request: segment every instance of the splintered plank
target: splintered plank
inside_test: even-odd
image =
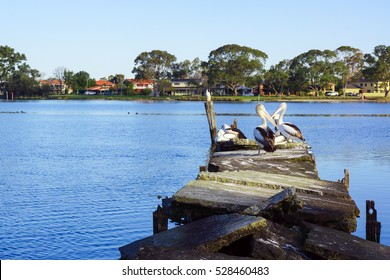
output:
[[[222,248],[241,238],[252,234],[266,225],[265,219],[260,217],[239,215],[240,214],[225,214],[212,216],[181,226],[174,228],[134,242],[119,248],[121,255],[121,259],[134,259],[139,251],[146,247],[154,247],[173,248],[187,250],[187,249],[202,250],[209,252],[216,252]]]
[[[351,199],[351,198],[346,187],[343,183],[309,178],[305,178],[287,175],[270,173],[251,171],[245,170],[247,171],[231,172],[227,171],[214,173],[215,172],[201,172],[198,176],[198,180],[212,181],[219,182],[261,187],[281,190],[290,187],[296,188],[297,193],[304,193],[313,194],[321,196],[332,196],[347,199]]]
[[[304,223],[304,225],[307,229],[308,233],[303,248],[306,251],[319,256],[325,259],[360,259],[358,260],[390,259],[390,247],[373,242],[364,240],[364,239],[339,231],[330,228],[312,224]]]

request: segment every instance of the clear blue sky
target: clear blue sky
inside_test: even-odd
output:
[[[65,0],[61,1],[27,0],[0,0],[0,45],[7,45],[26,55],[28,64],[45,74],[45,78],[52,77],[55,69],[61,65],[74,72],[87,71],[94,78],[98,79],[113,74],[123,74],[127,77],[133,77],[134,59],[142,52],[157,49],[167,51],[176,56],[179,61],[198,57],[203,60],[207,60],[209,52],[226,44],[238,44],[261,50],[268,55],[267,68],[283,59],[290,59],[311,49],[328,49],[333,50],[342,45],[347,45],[361,49],[364,53],[371,53],[376,45],[390,45],[390,0],[355,1],[331,0],[264,0],[200,0],[196,1],[174,0],[157,1],[149,0],[112,0],[108,1],[96,0]]]

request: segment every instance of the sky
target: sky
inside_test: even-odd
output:
[[[226,44],[236,44],[260,50],[268,55],[266,69],[282,60],[293,58],[312,49],[333,50],[341,46],[357,47],[365,53],[371,53],[377,45],[390,45],[390,1],[386,0],[301,0],[176,0],[108,0],[68,0],[64,1],[48,0],[0,0],[0,45],[6,45],[18,52],[26,55],[28,64],[33,68],[39,70],[46,79],[54,76],[55,68],[62,67],[74,72],[87,71],[93,78],[98,79],[117,74],[124,74],[126,78],[133,78],[134,59],[143,51],[162,50],[177,56],[177,62],[198,57],[206,62],[210,52]]]

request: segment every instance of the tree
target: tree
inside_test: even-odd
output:
[[[265,83],[273,90],[275,94],[279,95],[283,93],[288,84],[289,76],[289,71],[290,61],[288,60],[283,60],[278,63],[278,64],[271,66],[269,70],[265,73]]]
[[[63,82],[65,78],[65,73],[67,70],[64,66],[60,66],[55,69],[53,75],[54,73],[54,77],[60,81],[60,92],[62,95],[63,91]]]
[[[26,60],[26,56],[17,52],[12,48],[8,46],[0,46],[0,81],[6,81],[9,77],[12,74],[20,67],[21,67]]]
[[[13,93],[15,98],[20,95],[28,96],[38,94],[38,84],[37,79],[40,75],[38,71],[34,69],[30,68],[26,61],[27,60],[25,55],[17,52],[12,48],[8,46],[0,46],[0,92]]]
[[[379,45],[374,48],[373,54],[366,54],[364,57],[365,65],[363,70],[363,74],[366,79],[370,79],[375,80],[378,82],[382,82],[381,86],[385,89],[385,97],[389,97],[390,69],[390,46]]]
[[[313,49],[299,55],[292,60],[290,65],[291,77],[290,82],[296,82],[297,87],[296,89],[304,92],[307,88],[315,91],[317,96],[320,89],[326,86],[330,83],[336,83],[337,79],[334,69],[334,64],[336,60],[336,56],[335,52],[328,50],[321,51]]]
[[[175,56],[165,51],[157,50],[153,50],[150,52],[143,52],[137,56],[138,57],[134,60],[135,66],[132,71],[135,75],[135,79],[153,79],[153,85],[154,93],[157,97],[163,92],[167,85],[170,85],[169,80],[172,76],[172,68],[173,64],[176,60]]]
[[[172,68],[172,77],[178,79],[200,79],[202,76],[202,71],[201,62],[199,58],[196,58],[192,61],[188,60],[182,61],[184,62],[173,63]]]
[[[113,87],[114,90],[118,93],[118,91],[121,95],[123,94],[127,94],[127,88],[125,84],[124,86],[124,82],[125,78],[124,74],[117,74],[113,75],[110,75],[108,78],[109,81],[115,84]]]
[[[237,89],[240,85],[244,85],[252,76],[259,76],[263,73],[265,61],[268,57],[265,53],[259,50],[233,44],[225,45],[217,49],[210,52],[208,62],[208,74],[209,84],[216,86],[217,85],[222,85],[233,91],[234,95],[237,95]]]
[[[335,64],[335,69],[340,78],[340,82],[342,86],[343,94],[345,97],[345,89],[348,81],[359,74],[362,68],[363,64],[363,52],[359,49],[348,46],[341,46],[335,50],[337,57],[337,61]]]

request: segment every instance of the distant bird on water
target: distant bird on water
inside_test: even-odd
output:
[[[281,103],[277,110],[273,113],[272,118],[275,119],[275,123],[277,124],[278,130],[286,139],[296,141],[296,140],[300,140],[305,141],[301,131],[295,124],[283,121],[283,117],[287,109],[287,105],[285,102]]]
[[[262,148],[263,149],[267,152],[273,152],[276,150],[275,143],[275,135],[271,128],[270,129],[267,125],[267,119],[275,126],[277,126],[273,119],[271,117],[266,110],[263,104],[259,103],[256,107],[256,112],[262,121],[260,125],[255,128],[253,132],[255,140],[259,147],[258,153],[260,156],[260,152]]]

